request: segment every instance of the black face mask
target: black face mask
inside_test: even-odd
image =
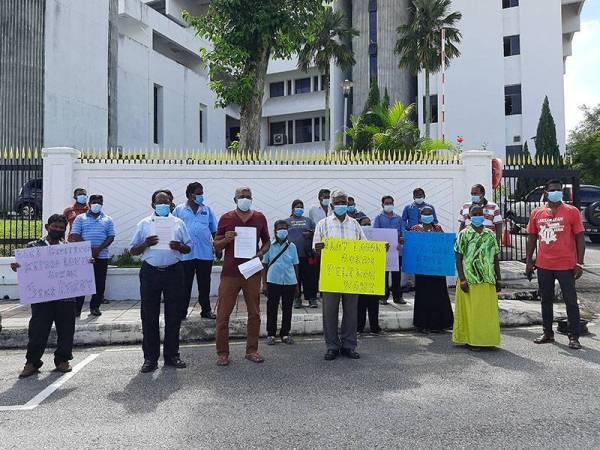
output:
[[[65,236],[65,232],[63,231],[51,230],[49,231],[48,232],[48,236],[51,240],[56,241],[63,240]]]

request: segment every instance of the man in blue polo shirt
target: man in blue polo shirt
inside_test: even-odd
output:
[[[434,219],[434,224],[438,223],[436,212],[433,206],[425,201],[425,197],[426,197],[424,189],[419,187],[413,190],[413,203],[406,205],[402,213],[403,229],[409,231],[415,225],[419,224],[420,212],[422,208],[427,207],[432,208]]]
[[[198,301],[201,307],[201,317],[214,320],[216,316],[211,309],[210,299],[211,275],[214,258],[213,247],[213,239],[217,229],[217,219],[212,209],[205,204],[203,186],[199,182],[189,183],[186,189],[187,202],[177,206],[172,214],[184,222],[192,240],[191,252],[183,256],[184,280],[184,296],[182,302],[182,319],[186,318],[190,302],[194,277],[197,277],[198,293]]]
[[[398,235],[398,245],[401,245],[404,228],[402,217],[398,215],[394,212],[394,197],[387,195],[382,198],[382,212],[374,219],[373,228],[397,229]],[[394,303],[401,304],[407,304],[403,297],[401,286],[401,271],[396,272],[386,272],[385,283],[385,296],[381,302],[383,305],[388,304],[388,299],[391,291]],[[400,266],[402,266],[402,253],[400,248]],[[390,277],[391,279],[391,286],[390,283]]]
[[[81,241],[90,241],[92,249],[92,256],[95,260],[94,265],[94,270],[96,289],[96,293],[91,297],[90,306],[90,314],[94,316],[101,316],[100,307],[104,296],[109,256],[108,247],[113,243],[115,236],[115,232],[113,220],[107,215],[102,212],[103,204],[103,195],[91,195],[89,198],[89,210],[85,213],[81,214],[77,216],[71,228],[71,239],[76,242]],[[78,299],[77,312],[77,316],[81,315],[81,311],[83,304],[83,298]]]

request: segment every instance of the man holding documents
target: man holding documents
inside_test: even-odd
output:
[[[171,215],[171,199],[166,191],[156,191],[152,196],[152,207],[155,213],[139,222],[134,236],[130,244],[130,252],[132,256],[141,255],[142,265],[140,272],[141,310],[144,362],[140,372],[147,373],[157,369],[160,352],[159,318],[160,314],[161,293],[164,297],[164,306],[165,326],[163,356],[165,365],[183,369],[187,366],[179,357],[179,336],[181,321],[181,307],[183,300],[184,273],[182,261],[184,255],[190,253],[192,240],[183,221]]]
[[[357,324],[358,294],[346,294],[335,292],[323,292],[323,327],[327,350],[324,360],[334,360],[340,354],[352,359],[357,359],[361,356],[355,351],[357,344]],[[323,219],[318,223],[314,234],[313,245],[314,249],[319,253],[326,247],[324,241],[331,238],[357,240],[366,240],[364,233],[358,222],[347,215],[348,201],[348,195],[339,189],[331,193],[333,214]],[[338,314],[340,301],[342,301],[343,317],[342,321],[341,338],[338,334]]]
[[[234,308],[240,291],[242,291],[248,311],[246,357],[249,361],[259,363],[264,361],[263,357],[257,352],[260,327],[260,311],[259,307],[262,263],[261,259],[269,248],[270,239],[266,217],[261,213],[252,209],[252,193],[249,187],[241,187],[236,190],[234,200],[237,206],[235,210],[226,213],[220,218],[214,242],[216,252],[225,251],[222,269],[217,312],[216,333],[217,365],[224,366],[229,365],[229,318]],[[261,246],[259,251],[258,246],[259,239]]]

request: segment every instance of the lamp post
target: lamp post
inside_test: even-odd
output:
[[[346,130],[347,132],[348,108],[348,98],[351,92],[353,86],[353,82],[347,79],[345,79],[341,84],[343,94],[344,98],[344,119],[343,130],[344,134],[343,141],[344,146],[348,145],[347,144],[347,135]]]

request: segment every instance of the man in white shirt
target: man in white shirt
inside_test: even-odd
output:
[[[326,189],[321,189],[318,195],[319,205],[313,206],[309,211],[309,217],[316,223],[330,215],[332,211],[330,207],[330,190]]]
[[[323,298],[323,323],[324,335],[327,347],[327,351],[325,355],[325,360],[335,360],[340,353],[352,359],[359,359],[360,355],[355,351],[357,344],[357,320],[358,294],[347,294],[331,292],[322,292]],[[347,215],[348,201],[348,195],[340,190],[335,190],[331,195],[333,214],[324,218],[317,224],[313,240],[313,247],[319,254],[325,246],[324,240],[330,238],[358,240],[366,240],[364,233],[358,222]],[[343,317],[342,323],[341,336],[338,335],[338,314],[340,301],[342,301]]]

